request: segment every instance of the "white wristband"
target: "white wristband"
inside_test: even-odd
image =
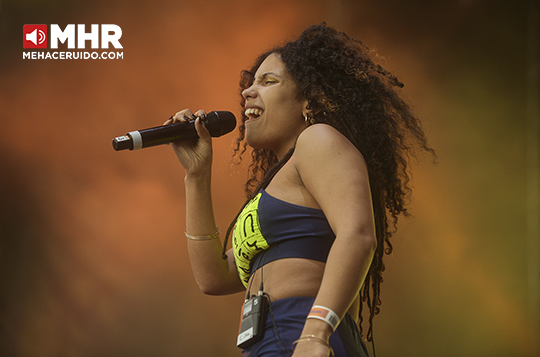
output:
[[[324,321],[330,325],[333,331],[336,330],[340,322],[339,316],[331,310],[325,307],[316,305],[318,306],[313,306],[307,318],[308,319],[312,318],[319,319]]]

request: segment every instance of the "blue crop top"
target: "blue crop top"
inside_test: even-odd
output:
[[[250,275],[261,266],[272,261],[285,258],[303,258],[326,262],[327,256],[335,238],[334,234],[322,210],[292,204],[273,197],[262,189],[244,208],[237,219],[233,234],[233,250],[238,271],[243,284],[247,286]]]

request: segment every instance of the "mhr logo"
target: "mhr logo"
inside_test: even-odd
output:
[[[122,31],[120,26],[112,24],[103,24],[99,25],[95,24],[90,25],[90,32],[86,32],[85,24],[77,24],[77,32],[74,24],[68,24],[63,31],[57,24],[50,24],[50,35],[49,37],[47,25],[24,25],[23,30],[23,47],[27,49],[47,48],[47,39],[50,38],[50,49],[58,49],[58,42],[67,44],[67,49],[85,49],[86,41],[90,41],[92,49],[102,48],[103,49],[108,49],[110,43],[115,48],[123,48],[119,41],[122,35]],[[101,34],[101,48],[100,45],[100,32]],[[74,46],[77,42],[77,47]]]

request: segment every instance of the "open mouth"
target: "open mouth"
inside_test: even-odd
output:
[[[256,119],[260,117],[260,116],[263,112],[263,110],[258,108],[249,108],[245,110],[245,114],[248,118],[249,119]]]

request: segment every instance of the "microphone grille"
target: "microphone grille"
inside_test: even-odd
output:
[[[236,119],[234,115],[230,112],[226,111],[213,111],[207,114],[207,120],[206,127],[212,137],[219,137],[228,133],[234,130],[236,126]]]

